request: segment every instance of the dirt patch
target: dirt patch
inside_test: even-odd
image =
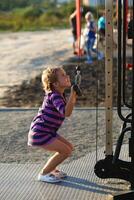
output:
[[[72,83],[74,82],[75,76],[76,66],[79,65],[81,69],[82,80],[81,84],[82,96],[78,97],[77,106],[83,106],[87,107],[88,106],[93,107],[91,106],[96,106],[96,102],[100,106],[104,106],[105,102],[104,103],[105,97],[105,62],[104,60],[100,61],[94,61],[94,63],[89,65],[90,64],[84,64],[86,63],[82,60],[74,59],[69,59],[63,66],[66,72],[70,75]],[[41,105],[43,98],[44,94],[42,89],[41,80],[41,74],[39,74],[39,75],[29,81],[25,81],[20,85],[19,85],[12,87],[6,91],[4,97],[3,96],[2,106],[11,107],[37,107]],[[113,73],[113,105],[116,106],[117,104],[117,61],[115,58],[114,62]],[[127,92],[126,90],[127,101],[130,102],[131,100],[131,87],[129,84],[131,81],[131,73],[129,70],[126,75]],[[68,97],[69,91],[70,90],[66,90],[66,94]],[[97,86],[99,87],[98,90],[98,96],[97,93]]]

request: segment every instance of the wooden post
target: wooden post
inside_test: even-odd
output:
[[[113,1],[109,0],[107,0],[106,2],[105,0],[106,18],[106,37],[105,56],[105,99],[106,117],[106,156],[111,155],[112,155],[113,151],[112,130],[112,113],[113,105],[112,107],[113,95]]]

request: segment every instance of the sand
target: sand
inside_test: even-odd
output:
[[[0,69],[1,73],[0,84],[0,96],[2,96],[4,91],[9,87],[16,85],[21,84],[23,80],[29,80],[39,74],[45,66],[50,65],[58,65],[65,62],[68,57],[72,56],[72,38],[70,30],[50,30],[52,31],[34,32],[8,33],[0,33],[0,38],[1,42],[0,49]],[[19,163],[41,163],[46,161],[50,155],[50,154],[39,149],[29,149],[27,145],[27,136],[30,123],[35,114],[38,110],[10,110],[6,111],[2,109],[0,111],[0,138],[1,136],[0,145],[0,159],[2,163],[10,163],[14,162]],[[84,110],[75,109],[71,118],[67,119],[59,131],[61,135],[65,137],[71,141],[74,145],[75,149],[72,156],[66,162],[76,159],[83,156],[87,153],[96,150],[96,110],[92,109],[82,109]],[[98,148],[105,146],[105,115],[104,110],[100,110],[98,118],[99,122],[98,129]],[[113,120],[114,118],[113,127],[113,139],[115,145],[120,131],[120,127],[122,123],[117,114],[115,109]],[[129,142],[126,137],[124,142]]]
[[[20,163],[42,163],[46,161],[51,154],[41,149],[33,148],[29,148],[27,145],[27,138],[28,132],[30,125],[32,119],[37,112],[37,109],[30,110],[24,109],[12,109],[6,110],[0,109],[0,139],[1,137],[0,144],[1,148],[0,149],[0,157],[1,163],[13,163],[11,162]],[[67,118],[60,129],[59,128],[59,133],[67,139],[73,144],[75,149],[72,155],[66,162],[68,162],[86,155],[88,152],[96,151],[96,141],[98,149],[105,146],[106,133],[105,126],[105,110],[102,108],[98,110],[98,127],[96,127],[96,109],[81,109],[75,108],[71,117]],[[120,135],[120,128],[122,123],[118,116],[115,108],[113,115],[113,144],[116,144],[118,136]],[[124,143],[128,143],[128,133],[126,138],[125,135]],[[129,111],[124,111],[126,115]]]
[[[21,84],[25,80],[29,80],[39,74],[46,65],[58,65],[68,58],[72,53],[72,36],[70,30],[49,30],[51,31],[30,32],[8,33],[0,33],[0,39],[1,43],[0,48],[0,69],[1,73],[0,84],[0,97],[3,96],[3,92],[9,87],[15,85]]]

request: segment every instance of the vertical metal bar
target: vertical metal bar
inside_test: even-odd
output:
[[[133,2],[133,20],[132,24],[133,22],[132,27],[133,36],[132,41],[132,61],[133,65],[132,72],[132,121],[131,125],[132,127],[131,131],[132,129],[131,134],[131,139],[130,146],[131,144],[130,148],[131,152],[130,153],[132,166],[131,173],[132,180],[131,181],[131,188],[133,188],[134,190],[134,0]]]
[[[81,56],[80,44],[81,30],[81,15],[80,8],[81,4],[80,0],[76,0],[76,12],[77,10],[76,17],[76,21],[77,35],[77,40],[78,52],[78,56]]]
[[[127,20],[127,16],[128,10],[127,12],[128,6],[128,1],[126,0],[127,1],[123,1],[123,32],[122,30],[123,34],[123,75],[122,73],[123,77],[122,76],[123,80],[122,82],[123,88],[122,86],[123,101],[124,105],[128,107],[129,108],[131,108],[131,105],[128,104],[126,100],[126,87],[127,89],[126,82],[126,41],[127,25],[128,27]]]
[[[100,82],[101,81],[97,80],[96,91],[96,163],[98,160],[98,106],[99,92],[99,88]]]
[[[118,89],[117,104],[117,111],[120,118],[122,120],[126,122],[127,122],[131,123],[131,119],[128,119],[122,115],[122,108],[121,110],[122,106],[121,108],[122,100],[122,0],[118,0]]]
[[[126,79],[125,81],[126,77],[125,79],[126,75],[126,69],[125,71],[126,67],[126,2],[123,1],[123,78],[122,76],[123,80],[123,84],[122,82],[123,86],[123,89],[122,87],[123,91],[122,90],[123,94],[123,102],[125,105],[126,98],[125,100],[126,86],[125,88],[126,84]]]
[[[117,104],[117,109],[119,117],[123,120],[125,119],[122,117],[121,108],[121,102],[122,92],[121,94],[122,88],[122,75],[121,77],[122,73],[121,67],[122,65],[122,1],[120,0],[118,0],[118,89]]]
[[[112,146],[113,146],[112,135],[112,107],[113,93],[112,88],[113,90],[113,78],[112,80],[113,74],[113,1],[109,0],[107,0],[106,2],[105,0],[106,18],[106,38],[105,57],[105,86],[106,86],[105,90],[105,94],[106,116],[106,156],[108,155],[112,155],[113,151]]]

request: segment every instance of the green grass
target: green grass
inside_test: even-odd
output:
[[[30,7],[19,9],[21,8],[16,9],[11,12],[0,12],[0,31],[12,31],[31,30],[40,30],[48,28],[57,27],[63,27],[68,24],[66,17],[63,13],[57,10],[54,11],[52,10],[45,11],[39,7],[35,8],[31,6]]]
[[[70,3],[61,5],[63,6],[57,7],[52,7],[54,8],[48,7],[47,8],[40,5],[34,5],[28,6],[24,8],[17,8],[10,11],[2,12],[0,12],[0,31],[29,31],[44,30],[52,28],[67,28],[70,26],[69,23],[69,17],[72,12],[72,11],[74,8],[74,2]],[[86,13],[89,9],[90,10],[94,13],[94,16],[96,16],[96,10],[93,8],[84,7]]]

